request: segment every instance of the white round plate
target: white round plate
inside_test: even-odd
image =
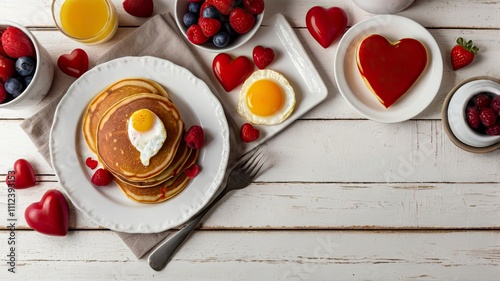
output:
[[[229,153],[229,130],[222,106],[205,83],[186,69],[165,60],[153,57],[124,57],[101,64],[88,71],[73,83],[57,107],[50,136],[50,152],[52,165],[63,189],[76,207],[101,226],[118,231],[132,233],[154,233],[163,231],[183,224],[209,202],[223,180],[227,165]],[[88,103],[100,92],[118,80],[135,77],[154,80],[164,87],[179,110],[187,129],[192,125],[200,125],[205,130],[206,144],[200,151],[198,163],[202,170],[188,185],[183,191],[173,198],[159,204],[143,204],[131,201],[120,189],[114,181],[107,187],[95,187],[90,180],[93,173],[85,164],[86,157],[98,158],[86,145],[81,128],[81,119]]]
[[[443,63],[439,46],[431,34],[422,26],[410,19],[395,15],[382,15],[369,18],[355,25],[344,34],[339,44],[335,57],[334,70],[336,82],[343,97],[358,113],[369,119],[384,123],[392,123],[404,121],[414,117],[423,111],[432,101],[440,88],[443,72]],[[409,91],[387,110],[366,85],[358,70],[356,60],[356,50],[360,41],[372,34],[380,34],[394,42],[404,38],[413,38],[423,43],[428,52],[428,62],[425,70]]]

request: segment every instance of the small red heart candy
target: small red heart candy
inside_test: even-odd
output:
[[[274,60],[275,56],[273,49],[269,48],[265,48],[261,46],[256,46],[253,50],[253,59],[255,64],[259,69],[263,69],[265,68]]]
[[[86,160],[86,163],[87,167],[88,167],[93,170],[94,169],[98,166],[98,161],[95,160],[90,157],[89,156]]]
[[[326,9],[319,6],[314,6],[306,13],[306,25],[308,30],[318,43],[325,48],[329,47],[334,41],[344,33],[348,22],[348,18],[344,10],[338,7],[334,7]]]
[[[244,124],[243,124],[240,130],[240,137],[243,142],[252,142],[258,139],[260,135],[260,131],[252,126],[250,123],[246,123]]]
[[[228,54],[224,53],[220,53],[215,57],[213,61],[212,68],[213,72],[217,79],[226,91],[229,92],[234,89],[246,80],[251,74],[253,72],[254,66],[253,64],[247,57],[243,56],[237,57],[234,61]]]
[[[87,53],[83,50],[78,48],[74,50],[69,54],[65,54],[61,55],[58,59],[57,64],[61,71],[68,75],[73,77],[78,78],[89,69],[89,61]]]
[[[35,173],[31,164],[27,160],[23,159],[18,159],[14,164],[14,169],[7,174],[6,181],[7,185],[14,188],[19,189],[31,187],[35,185],[36,183]]]
[[[29,226],[40,233],[57,236],[64,236],[67,234],[69,227],[69,209],[68,204],[63,194],[57,190],[53,189],[47,191],[43,196],[39,202],[33,203],[26,208],[25,213],[25,219]]]

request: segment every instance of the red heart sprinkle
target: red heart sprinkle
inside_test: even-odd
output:
[[[258,139],[260,135],[260,131],[252,126],[250,123],[246,123],[242,125],[240,132],[240,137],[243,142],[252,142]]]
[[[187,177],[188,176],[190,178],[194,178],[198,174],[200,169],[198,165],[197,164],[193,164],[193,165],[184,171]]]
[[[18,159],[14,164],[14,169],[7,174],[6,180],[7,186],[19,189],[31,187],[35,185],[36,183],[35,173],[31,164],[27,160],[23,159]]]
[[[246,57],[242,56],[238,57],[234,60],[228,54],[224,53],[220,53],[215,57],[213,61],[212,68],[213,72],[217,79],[226,91],[229,92],[234,89],[246,80],[250,76],[253,71],[254,67],[251,61]]]
[[[348,21],[347,15],[343,9],[336,7],[326,9],[319,6],[315,6],[308,11],[306,15],[306,24],[307,28],[311,35],[315,38],[318,43],[325,48],[329,47],[335,40],[343,34],[346,28]]]
[[[89,156],[86,160],[86,163],[87,167],[88,167],[93,170],[98,166],[98,161],[93,159],[90,157]]]
[[[253,59],[255,63],[255,64],[259,69],[263,69],[265,68],[274,60],[275,56],[273,49],[269,48],[265,48],[261,46],[256,46],[253,50]]]
[[[40,201],[33,203],[26,208],[25,213],[25,219],[29,226],[40,233],[57,236],[65,236],[69,228],[69,209],[68,204],[63,194],[57,190],[53,189],[47,191],[42,197]]]
[[[65,54],[61,55],[58,59],[57,64],[61,71],[68,75],[73,77],[78,78],[89,69],[89,61],[87,53],[83,50],[78,48],[74,50],[69,54]]]

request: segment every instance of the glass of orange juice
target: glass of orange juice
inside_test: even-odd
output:
[[[68,37],[79,42],[87,44],[96,44],[104,42],[112,38],[116,31],[118,26],[117,14],[115,8],[110,0],[53,0],[52,5],[52,16],[59,30]]]

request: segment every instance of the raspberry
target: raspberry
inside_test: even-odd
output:
[[[466,112],[467,121],[469,125],[472,129],[476,129],[478,128],[480,123],[479,116],[479,109],[475,106],[469,106],[471,107],[467,107]]]
[[[221,27],[221,23],[219,20],[212,18],[205,18],[201,17],[198,21],[198,23],[204,35],[208,37],[215,36],[213,35],[217,34]]]
[[[200,45],[208,41],[209,39],[209,37],[205,36],[203,33],[203,32],[198,24],[192,24],[187,30],[187,34],[188,40],[194,44]]]
[[[487,127],[494,125],[496,121],[497,117],[497,116],[493,109],[488,107],[483,107],[485,108],[480,108],[479,117],[479,118],[483,124]]]
[[[113,178],[112,174],[107,170],[100,168],[92,175],[91,181],[94,185],[99,186],[105,186],[109,184]]]
[[[486,94],[482,93],[475,95],[473,99],[476,106],[480,108],[490,106],[491,100],[492,100],[490,96]]]
[[[244,0],[243,3],[246,10],[250,13],[254,15],[256,15],[261,14],[264,10],[265,5],[263,0]]]
[[[252,126],[251,124],[247,123],[246,123],[242,125],[240,132],[240,137],[243,142],[252,142],[258,139],[260,135],[260,131]]]
[[[244,9],[240,8],[235,8],[231,13],[229,17],[229,21],[230,25],[236,32],[240,34],[244,34],[251,30],[255,23],[255,19],[253,15],[249,13],[247,13]]]
[[[202,128],[200,126],[194,125],[186,132],[184,136],[184,140],[189,147],[193,149],[200,149],[204,144],[204,132]]]
[[[499,96],[495,96],[490,104],[490,107],[498,114],[500,114],[500,94]]]
[[[188,176],[190,178],[194,178],[199,172],[200,169],[198,165],[197,164],[193,164],[193,165],[189,167],[189,168],[184,171],[187,177]]]
[[[206,3],[213,6],[221,13],[225,15],[229,15],[231,12],[233,8],[235,1],[236,0],[207,0]]]

